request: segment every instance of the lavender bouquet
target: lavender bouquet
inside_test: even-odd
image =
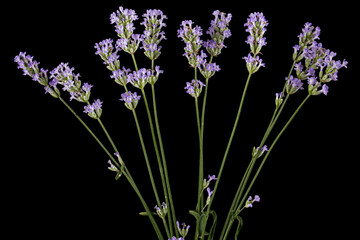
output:
[[[284,87],[274,94],[274,110],[261,141],[253,147],[244,175],[233,180],[239,182],[235,196],[230,196],[233,200],[224,222],[218,222],[217,213],[212,207],[221,180],[228,155],[240,117],[250,81],[254,74],[266,66],[260,57],[262,48],[268,44],[265,35],[269,23],[263,14],[258,12],[251,13],[244,25],[248,36],[245,42],[250,48],[243,58],[248,74],[233,127],[219,167],[210,173],[204,173],[204,127],[209,81],[222,68],[214,61],[226,49],[225,40],[231,36],[230,25],[232,15],[217,10],[212,13],[214,17],[206,31],[207,39],[203,39],[203,29],[190,20],[183,21],[180,25],[177,35],[184,44],[184,56],[194,73],[193,78],[184,84],[184,89],[194,100],[199,146],[198,165],[197,198],[188,214],[193,216],[193,220],[187,219],[191,224],[180,223],[176,215],[176,199],[173,199],[164,147],[159,123],[156,99],[156,84],[164,70],[154,63],[161,55],[161,42],[167,38],[164,31],[167,17],[161,10],[151,9],[142,15],[142,33],[135,33],[135,22],[140,19],[134,10],[121,7],[110,15],[110,21],[114,26],[118,37],[116,41],[110,38],[95,44],[95,54],[99,56],[109,71],[109,76],[119,85],[123,92],[119,97],[132,114],[135,122],[153,194],[153,199],[145,199],[126,164],[127,160],[120,155],[124,149],[118,148],[101,120],[103,100],[91,98],[92,84],[80,81],[80,75],[67,63],[61,63],[51,71],[40,67],[38,62],[31,56],[22,51],[15,57],[15,61],[24,73],[43,86],[46,93],[61,101],[64,105],[77,119],[96,141],[108,157],[108,169],[113,172],[116,180],[125,180],[129,183],[139,199],[143,207],[140,215],[148,218],[158,239],[182,240],[191,237],[195,239],[221,239],[238,238],[244,222],[242,213],[260,201],[260,197],[251,191],[253,186],[276,143],[302,107],[312,96],[327,95],[329,90],[328,83],[338,80],[338,70],[348,65],[346,61],[334,60],[337,54],[323,47],[319,40],[320,28],[306,22],[298,37],[298,44],[293,47],[292,64],[288,74],[284,79]],[[98,123],[113,149],[106,148],[103,142],[85,122],[81,116],[63,98],[64,91],[69,93],[70,99],[84,104],[83,112]],[[305,97],[278,133],[273,133],[273,129],[292,95],[304,93]],[[154,150],[156,154],[156,160],[150,158],[141,129],[148,124],[141,124],[135,109],[144,102]],[[141,50],[149,61],[149,68],[138,66],[135,54]],[[120,53],[124,58],[129,57],[133,62],[133,66],[120,66]],[[151,101],[147,98],[145,87],[151,88]],[[268,139],[271,133],[276,136],[271,143]],[[161,182],[156,182],[155,171],[160,176]]]

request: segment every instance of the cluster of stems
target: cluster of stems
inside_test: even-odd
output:
[[[62,81],[63,90],[68,90],[73,98],[88,105],[85,108],[90,117],[97,120],[113,150],[110,151],[62,97],[55,85],[60,81],[54,75],[56,71],[52,74],[53,81],[48,82],[47,71],[43,69],[39,70],[37,61],[32,61],[32,57],[21,54],[14,59],[24,71],[24,75],[28,75],[45,87],[45,91],[61,101],[64,105],[79,121],[101,147],[110,159],[110,170],[117,172],[116,179],[123,175],[131,186],[140,200],[145,211],[139,214],[148,217],[159,240],[164,240],[163,231],[165,231],[167,239],[176,240],[184,240],[190,228],[184,224],[182,230],[177,220],[171,190],[167,165],[159,123],[156,99],[155,84],[158,76],[152,78],[146,82],[134,86],[140,89],[145,106],[159,173],[161,180],[163,196],[159,193],[141,129],[141,125],[136,112],[136,106],[140,97],[130,92],[126,85],[129,79],[115,81],[125,88],[126,93],[122,100],[132,113],[137,130],[156,204],[155,210],[151,210],[142,195],[118,149],[100,118],[101,114],[101,100],[96,100],[92,106],[89,102],[91,85],[87,84],[81,88],[81,83],[69,68]],[[204,126],[209,84],[209,80],[219,68],[213,61],[213,57],[218,56],[224,46],[222,41],[231,35],[228,26],[231,16],[215,10],[212,25],[208,31],[212,39],[205,43],[205,47],[210,54],[210,61],[206,62],[206,55],[202,52],[198,55],[202,42],[199,38],[203,31],[197,26],[192,28],[193,21],[182,21],[183,28],[178,31],[178,36],[182,38],[186,44],[185,55],[189,61],[190,66],[194,67],[194,80],[185,87],[190,95],[194,97],[199,147],[198,180],[197,200],[195,210],[188,211],[196,218],[196,224],[194,232],[194,240],[214,240],[217,218],[216,213],[212,207],[239,121],[252,75],[265,65],[259,57],[261,48],[266,45],[265,31],[268,24],[262,13],[254,13],[250,15],[246,24],[247,30],[250,34],[246,41],[250,46],[251,52],[245,57],[248,76],[243,90],[235,120],[217,175],[209,176],[209,180],[204,179]],[[337,79],[337,70],[347,65],[346,60],[342,62],[331,60],[336,54],[323,48],[321,44],[314,42],[318,38],[320,30],[307,23],[299,37],[299,45],[294,46],[293,62],[281,92],[276,95],[275,108],[266,130],[258,147],[254,147],[249,163],[239,184],[218,239],[227,240],[235,222],[238,221],[235,233],[236,240],[243,225],[241,213],[245,208],[251,207],[254,201],[261,201],[257,195],[254,200],[249,195],[252,188],[272,150],[284,132],[300,110],[312,95],[327,94],[328,88],[324,83]],[[120,11],[111,15],[111,22],[116,24],[116,30],[120,38],[115,53],[112,44],[112,40],[106,40],[96,45],[99,54],[116,79],[120,76],[120,62],[116,53],[119,46],[126,52],[130,54],[137,74],[140,72],[134,55],[141,39],[145,53],[151,62],[150,73],[160,72],[159,68],[154,66],[154,62],[160,55],[160,40],[166,38],[161,30],[165,17],[160,10],[150,10],[144,15],[146,19],[143,23],[146,28],[143,36],[133,34],[134,29],[132,22],[138,18],[134,11],[120,7]],[[291,95],[301,89],[304,80],[308,80],[309,86],[308,94],[299,105],[268,147],[266,145],[273,130]],[[151,84],[152,104],[149,104],[144,88],[147,83]],[[199,97],[203,87],[205,87],[201,109],[199,105]],[[205,79],[205,84],[198,80],[198,67]],[[156,219],[156,215],[161,219],[164,229],[161,230]],[[212,192],[209,186],[211,180],[216,180]],[[64,77],[67,64],[62,64],[61,69]],[[314,72],[320,68],[319,83]],[[305,57],[305,71],[300,62]],[[211,215],[213,224],[209,227],[208,221]],[[298,78],[292,76],[294,69]],[[206,200],[204,195],[207,191],[208,195]]]

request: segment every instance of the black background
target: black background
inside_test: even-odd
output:
[[[161,9],[168,17],[166,31],[167,40],[162,42],[162,54],[156,62],[165,71],[156,85],[159,115],[178,220],[192,225],[190,231],[195,229],[194,218],[187,213],[195,207],[197,186],[198,144],[194,100],[184,91],[185,82],[193,80],[193,71],[182,54],[184,45],[177,37],[177,30],[182,20],[192,20],[206,31],[213,17],[212,12],[217,9],[234,14],[230,26],[232,36],[224,43],[228,46],[215,61],[223,69],[210,80],[205,127],[205,174],[217,174],[236,113],[247,75],[245,64],[241,58],[249,52],[244,24],[249,14],[255,11],[263,12],[269,22],[266,38],[268,44],[262,50],[265,67],[253,76],[248,90],[241,120],[230,152],[222,181],[213,206],[219,217],[218,228],[219,233],[233,195],[249,160],[252,147],[258,145],[273,112],[275,92],[280,92],[291,65],[292,46],[298,43],[297,36],[306,21],[322,28],[320,39],[324,46],[338,53],[336,59],[348,59],[348,69],[341,69],[338,82],[331,82],[328,96],[312,97],[283,135],[272,153],[251,193],[260,195],[262,201],[243,213],[245,224],[241,234],[242,238],[260,239],[265,236],[281,239],[316,237],[324,238],[335,235],[356,236],[355,230],[358,226],[358,181],[357,159],[358,130],[357,67],[356,58],[358,54],[357,31],[359,22],[354,10],[356,6],[342,2],[272,2],[267,4],[247,2],[169,1],[104,1],[98,2],[76,1],[17,1],[5,6],[2,22],[4,34],[3,53],[2,101],[3,135],[1,170],[4,203],[2,213],[5,231],[11,233],[11,239],[21,237],[35,237],[41,239],[65,238],[132,239],[156,239],[148,219],[137,214],[144,209],[124,177],[115,182],[113,172],[107,170],[107,156],[82,126],[58,100],[44,94],[43,88],[17,70],[13,58],[21,50],[33,55],[43,68],[53,69],[61,62],[67,62],[81,74],[81,80],[93,84],[92,99],[100,98],[104,102],[102,120],[107,127],[150,207],[155,205],[132,115],[119,100],[123,89],[109,78],[109,72],[95,53],[94,44],[104,39],[117,37],[108,17],[121,6],[135,10],[139,17],[148,9]],[[157,170],[145,109],[142,100],[137,109],[154,172]],[[83,104],[74,101],[70,104],[110,149],[109,145],[97,122],[82,113]],[[274,133],[278,131],[306,95],[305,91],[292,97]],[[150,63],[140,49],[136,54],[139,67],[149,67]],[[133,69],[131,58],[127,53],[120,53],[121,65]],[[137,33],[144,31],[137,21]],[[273,134],[268,143],[275,138]],[[65,92],[63,98],[68,99]]]

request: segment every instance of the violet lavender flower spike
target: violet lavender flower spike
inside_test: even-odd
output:
[[[87,104],[89,105],[84,106],[84,113],[87,113],[91,118],[95,119],[99,119],[101,117],[102,111],[102,104],[103,102],[99,100],[101,99],[97,99],[91,104]]]
[[[161,208],[156,205],[154,208],[156,211],[157,215],[161,218],[165,218],[166,215],[168,211],[167,209],[167,205],[164,201],[161,206]]]
[[[120,68],[120,66],[119,55],[116,53],[121,49],[117,48],[114,48],[112,39],[106,39],[94,45],[96,50],[95,54],[100,56],[104,63],[110,71],[114,71]]]
[[[220,71],[220,67],[215,63],[207,63],[205,59],[203,59],[201,64],[198,65],[198,67],[201,73],[204,77],[206,79],[208,79],[212,77],[215,73],[216,72]]]
[[[253,206],[252,204],[255,202],[260,202],[260,198],[257,194],[256,196],[255,194],[254,199],[250,196],[249,197],[245,204],[245,208],[252,208]]]
[[[227,14],[218,10],[217,10],[212,13],[216,17],[211,21],[211,25],[207,31],[205,32],[210,35],[211,39],[203,43],[204,47],[206,47],[206,48],[208,52],[211,56],[218,56],[221,52],[222,48],[226,47],[224,43],[225,39],[230,37],[231,36],[231,32],[229,28],[228,27],[232,17],[232,14],[229,13]]]
[[[303,51],[309,47],[307,46],[311,46],[315,40],[319,39],[320,31],[321,31],[319,27],[316,27],[312,26],[312,23],[306,22],[302,31],[298,36],[299,40],[299,44],[294,46],[293,61],[298,62],[302,60],[304,56],[303,55]]]
[[[70,93],[70,100],[74,99],[80,102],[84,102],[84,103],[88,102],[88,101],[90,97],[90,90],[92,86],[91,84],[85,83],[82,86],[80,79],[79,80],[80,74],[76,74],[73,72],[75,68],[70,68],[68,64],[69,63],[60,63],[57,67],[50,72],[51,76],[50,77],[52,80],[50,84],[50,85],[55,86],[59,84],[63,86],[62,90],[67,91]]]
[[[259,56],[254,57],[251,53],[247,54],[249,55],[242,58],[245,59],[248,72],[251,74],[255,73],[256,72],[261,68],[259,67],[265,67],[265,63],[263,63],[262,59],[259,58]]]
[[[196,98],[200,96],[203,87],[206,86],[203,82],[199,81],[198,79],[196,82],[194,78],[191,82],[192,83],[187,82],[186,85],[186,86],[187,87],[183,88],[187,90],[185,91],[193,97],[197,97]]]
[[[119,10],[111,14],[110,19],[111,24],[115,24],[115,30],[118,35],[119,38],[126,39],[130,39],[135,29],[133,22],[133,21],[138,20],[138,17],[135,11],[131,9],[125,9],[121,6],[120,5]]]
[[[116,48],[120,48],[124,51],[130,54],[134,54],[137,50],[139,46],[139,45],[143,40],[143,36],[139,34],[132,34],[130,38],[129,39],[125,38],[121,38],[117,40],[116,44]]]
[[[174,236],[171,238],[167,240],[184,240],[184,238],[183,237],[177,238]]]
[[[187,225],[184,223],[181,224],[182,226],[182,228],[180,228],[180,225],[179,221],[176,221],[177,229],[180,235],[185,238],[188,233],[190,226],[191,225]]]
[[[203,58],[202,56],[198,57],[198,53],[200,49],[203,42],[200,38],[201,37],[203,33],[201,27],[197,26],[193,27],[193,22],[190,20],[186,20],[181,22],[181,27],[178,31],[178,37],[182,39],[186,45],[184,49],[185,51],[184,55],[188,60],[189,64],[193,67],[197,67],[201,62]]]
[[[46,69],[40,68],[40,71],[38,66],[40,63],[34,60],[33,61],[33,56],[27,55],[26,52],[20,52],[19,55],[15,56],[14,61],[14,62],[18,64],[18,69],[20,69],[23,71],[23,75],[31,77],[33,81],[35,81],[44,86],[45,92],[45,94],[48,93],[55,98],[58,98],[60,95],[60,91],[56,88],[56,84],[51,83],[53,82],[48,83],[48,74],[47,76],[48,70]]]
[[[155,70],[153,70],[152,69],[151,74],[148,78],[148,83],[152,85],[154,85],[157,81],[159,77],[159,75],[163,73],[164,71],[160,69],[160,67],[159,66],[155,66]]]
[[[266,45],[266,39],[263,34],[267,31],[266,27],[268,23],[263,14],[263,13],[258,12],[254,12],[249,15],[249,17],[244,25],[245,26],[247,27],[246,32],[250,33],[246,41],[250,46],[251,51],[254,55],[254,56],[260,53],[261,48]]]
[[[142,15],[143,17],[143,22],[140,24],[144,25],[145,29],[143,33],[143,44],[142,48],[146,51],[144,53],[150,60],[154,60],[159,57],[161,53],[160,51],[162,47],[159,45],[162,39],[166,39],[164,31],[162,31],[162,27],[167,27],[163,20],[168,18],[161,10],[152,9],[148,9],[146,13]]]
[[[112,75],[110,77],[114,79],[115,82],[122,86],[125,86],[130,80],[132,76],[131,74],[130,76],[130,69],[126,69],[124,66],[122,69],[118,69],[114,71],[112,71]]]
[[[134,87],[136,87],[140,89],[143,89],[148,82],[149,78],[153,76],[153,75],[152,71],[144,68],[142,68],[137,71],[134,71],[132,74],[132,78],[131,76],[130,81]]]
[[[302,81],[300,79],[296,78],[295,78],[291,75],[289,79],[286,76],[285,80],[287,81],[286,86],[286,90],[289,95],[291,95],[295,93],[299,90],[303,90],[304,88],[302,87],[303,85]]]
[[[136,93],[137,92],[131,93],[133,92],[129,91],[122,94],[121,93],[121,97],[120,101],[124,101],[125,106],[130,110],[134,110],[135,109],[137,105],[139,100],[140,100],[141,96]]]

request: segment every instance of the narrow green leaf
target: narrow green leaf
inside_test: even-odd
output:
[[[142,216],[148,216],[150,215],[146,212],[140,212],[139,215]],[[154,212],[151,212],[152,215],[158,215]]]
[[[194,210],[189,210],[189,213],[195,217],[197,221],[199,220],[200,216],[201,215]]]
[[[239,239],[238,238],[238,236],[243,226],[243,219],[239,216],[238,216],[235,218],[239,221],[235,234],[235,240]]]
[[[217,221],[217,216],[216,212],[212,210],[211,212],[210,210],[210,214],[211,214],[213,219],[213,223],[211,228],[209,234],[208,240],[213,240],[213,239],[215,232]]]
[[[201,215],[199,220],[198,221],[198,233],[199,238],[202,238],[205,234],[206,236],[206,228],[208,217],[205,213],[201,213],[203,214]]]

